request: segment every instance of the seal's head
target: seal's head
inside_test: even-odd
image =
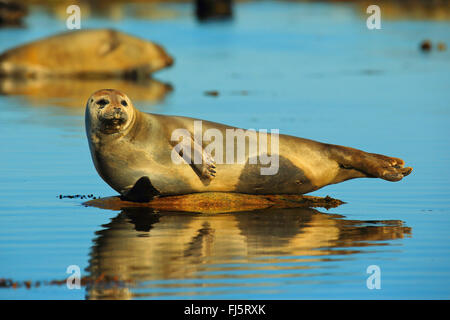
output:
[[[91,132],[101,132],[102,134],[109,135],[126,132],[125,131],[130,127],[134,120],[136,111],[133,106],[131,100],[122,92],[112,89],[102,89],[92,94],[87,103],[86,112],[86,122],[87,128],[91,128]]]

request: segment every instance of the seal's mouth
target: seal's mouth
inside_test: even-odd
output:
[[[126,122],[126,118],[122,117],[121,118],[117,118],[107,119],[103,118],[101,122],[101,131],[107,134],[117,133],[121,130],[123,126]]]

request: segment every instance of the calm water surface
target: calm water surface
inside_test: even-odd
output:
[[[155,74],[155,79],[138,84],[115,81],[95,82],[21,83],[1,82],[0,109],[1,154],[0,163],[0,278],[37,281],[64,280],[68,265],[79,265],[83,276],[118,276],[124,285],[113,287],[91,285],[78,290],[68,290],[65,285],[42,285],[38,288],[0,289],[1,299],[172,298],[329,299],[450,298],[450,128],[450,51],[422,54],[416,47],[425,38],[450,44],[450,23],[431,21],[383,21],[382,30],[370,31],[365,27],[365,14],[349,6],[262,2],[237,5],[233,22],[200,24],[193,19],[190,7],[185,5],[162,6],[159,19],[149,20],[126,16],[115,22],[99,16],[82,21],[82,27],[112,27],[162,44],[176,59],[174,67]],[[374,179],[360,179],[321,189],[312,194],[342,199],[346,204],[334,209],[297,209],[217,214],[158,212],[130,209],[117,212],[82,206],[82,199],[58,199],[59,195],[90,194],[106,196],[116,195],[98,176],[91,161],[84,130],[84,103],[91,92],[104,87],[112,87],[126,91],[142,111],[195,117],[247,128],[279,128],[280,132],[404,158],[415,171],[398,184]],[[0,29],[0,51],[65,29],[65,22],[44,11],[34,11],[27,19],[27,29]],[[366,268],[377,264],[381,270],[381,290],[368,290]],[[218,98],[203,94],[207,90],[219,90]]]

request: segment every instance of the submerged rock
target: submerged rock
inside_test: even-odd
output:
[[[323,198],[319,197],[299,195],[255,195],[235,193],[215,192],[207,192],[205,193],[200,193],[172,196],[157,197],[148,202],[134,202],[123,200],[118,196],[96,199],[85,202],[84,205],[113,210],[120,210],[124,208],[131,208],[135,207],[148,208],[158,211],[200,212],[201,213],[216,213],[237,212],[259,210],[269,208],[288,208],[311,207],[319,207],[330,208],[337,207],[345,202],[328,197]]]
[[[446,44],[443,42],[439,42],[437,45],[438,52],[439,51],[445,51],[447,48]]]
[[[0,55],[0,76],[29,77],[39,78],[44,77],[100,78],[130,78],[135,79],[146,77],[151,73],[171,65],[173,61],[172,57],[168,55],[162,47],[154,43],[118,31],[107,29],[91,29],[72,31],[56,35],[9,50]]]

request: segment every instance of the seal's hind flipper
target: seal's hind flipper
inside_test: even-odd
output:
[[[160,193],[152,184],[150,180],[147,176],[143,176],[137,181],[132,188],[122,194],[123,200],[127,200],[139,202],[149,202],[151,199],[160,194]]]
[[[355,169],[352,174],[355,176],[349,178],[360,177],[359,173],[366,177],[374,177],[383,179],[389,181],[399,181],[411,173],[413,169],[410,167],[404,167],[405,163],[402,159],[373,153],[368,153],[357,149],[341,146],[331,145],[327,145],[333,157],[338,163],[341,168],[346,170],[351,169]]]

